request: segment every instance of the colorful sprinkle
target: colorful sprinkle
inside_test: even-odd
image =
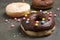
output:
[[[44,24],[45,22],[46,21],[41,21],[41,24]]]
[[[7,19],[5,21],[7,24],[9,20]]]
[[[14,18],[15,22],[17,19],[18,18]]]
[[[49,13],[50,12],[46,13],[49,14]]]
[[[28,11],[27,14],[30,14]]]
[[[48,21],[52,20],[51,19],[51,17],[48,17]]]
[[[39,23],[39,21],[36,21],[36,23]]]
[[[31,13],[37,13],[37,11],[31,11]]]
[[[27,18],[23,17],[24,20]]]
[[[58,15],[54,14],[54,18],[55,17]]]
[[[17,19],[18,22],[20,22],[20,19]]]
[[[38,26],[37,22],[36,24],[35,22],[35,26]]]
[[[13,24],[12,23],[11,28],[14,28],[16,26]]]
[[[27,20],[29,21],[31,19],[28,18]]]
[[[42,10],[39,11],[42,12]]]
[[[52,14],[49,14],[50,17],[52,17]]]
[[[45,19],[46,18],[42,18],[43,22]]]
[[[46,11],[41,12],[44,14],[49,13]]]
[[[60,8],[57,8],[57,12],[58,10],[59,12]]]
[[[26,17],[29,15],[25,14],[25,18]]]
[[[48,13],[48,11],[45,11],[45,13]]]
[[[49,13],[52,14],[51,10]]]
[[[26,23],[27,24],[30,22],[27,20]]]

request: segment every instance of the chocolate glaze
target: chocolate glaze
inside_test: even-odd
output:
[[[54,2],[54,0],[33,0],[32,3],[32,7],[42,9],[44,9],[46,6],[46,8],[50,8],[50,6],[53,6]],[[43,7],[44,7],[44,8],[40,8]]]
[[[45,14],[43,15],[42,13],[38,12],[36,13],[32,13],[29,15],[27,16],[29,17],[26,17],[26,19],[22,19],[21,23],[25,30],[34,31],[36,32],[48,30],[52,29],[55,25],[55,22],[53,17],[52,15],[50,21],[48,21],[49,14]],[[44,24],[42,26],[41,21],[42,17],[45,17],[46,19]],[[39,23],[38,27],[37,27],[33,25],[37,22],[34,21],[38,20],[39,22]],[[29,24],[26,24],[26,23],[27,18],[28,18],[30,19],[29,22]],[[39,17],[40,17],[40,18],[39,19]]]

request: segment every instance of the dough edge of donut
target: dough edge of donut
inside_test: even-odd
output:
[[[21,28],[23,32],[27,35],[31,37],[39,37],[46,36],[52,34],[55,29],[55,25],[52,29],[40,32],[36,32],[30,31],[25,31],[24,27],[23,27],[21,23]]]

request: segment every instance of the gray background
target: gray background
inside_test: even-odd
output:
[[[8,17],[5,13],[5,9],[6,5],[12,2],[17,2],[22,0],[0,0],[0,40],[60,40],[60,11],[56,11],[56,8],[60,7],[60,0],[55,0],[55,3],[53,8],[48,11],[52,11],[52,12],[57,14],[57,17],[55,17],[56,27],[55,32],[51,35],[47,37],[39,38],[30,38],[26,36],[25,36],[21,33],[19,27],[20,29],[20,22],[17,22],[13,20],[13,18]],[[15,26],[12,30],[10,27],[11,23],[12,24],[16,25]],[[7,24],[3,21],[6,19],[10,20],[9,21]],[[27,3],[31,3],[31,0],[26,0]]]

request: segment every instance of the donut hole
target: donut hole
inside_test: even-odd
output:
[[[35,16],[37,17],[33,20],[37,21],[41,21],[42,20],[42,16]]]

